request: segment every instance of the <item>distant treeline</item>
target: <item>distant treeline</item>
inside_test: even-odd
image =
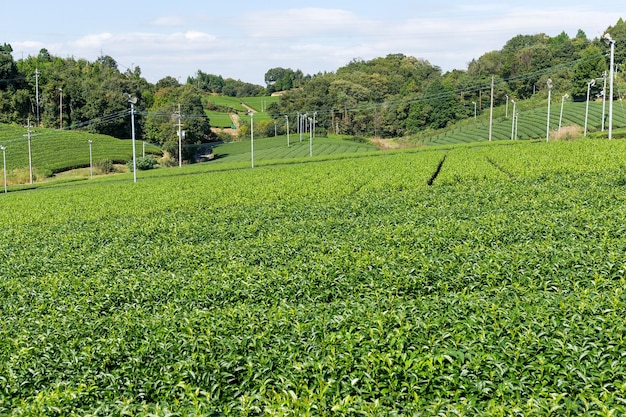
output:
[[[400,54],[393,54],[367,61],[357,58],[334,72],[305,75],[299,70],[272,67],[265,75],[265,87],[206,73],[200,70],[183,84],[169,75],[153,85],[143,78],[139,66],[120,71],[114,57],[102,56],[93,62],[82,59],[54,57],[44,48],[37,54],[14,62],[11,44],[0,45],[0,123],[26,124],[27,118],[37,125],[46,127],[83,128],[121,138],[130,137],[130,125],[128,95],[138,98],[135,108],[138,134],[144,139],[167,147],[175,157],[178,140],[178,116],[185,132],[184,142],[191,144],[211,140],[210,120],[205,115],[206,96],[217,94],[239,97],[266,95],[281,91],[281,101],[268,105],[267,112],[281,122],[286,114],[294,119],[298,113],[315,114],[317,130],[363,136],[397,137],[443,127],[474,114],[474,102],[478,113],[489,107],[491,82],[493,76],[495,104],[503,104],[507,98],[518,100],[546,93],[548,78],[552,81],[553,91],[571,96],[573,100],[585,100],[589,79],[598,79],[591,92],[594,97],[603,94],[602,76],[609,68],[608,45],[601,39],[590,40],[581,29],[572,39],[564,32],[554,37],[541,34],[516,36],[505,43],[501,50],[488,52],[468,64],[467,70],[456,70],[445,73],[426,60]],[[615,62],[620,65],[626,59],[626,25],[621,18],[615,26],[606,29],[616,41]],[[623,90],[623,76],[618,72],[616,98]]]

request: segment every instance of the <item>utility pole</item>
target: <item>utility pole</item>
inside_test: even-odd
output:
[[[313,131],[312,125],[313,123],[313,119],[309,117],[308,119],[310,128],[309,130],[310,138],[310,147],[309,145],[310,151],[310,157],[312,157],[312,149]]]
[[[607,75],[608,75],[606,71],[604,71],[603,74],[603,84],[602,97],[603,95],[602,112],[601,131],[604,132],[605,126],[605,118],[606,98],[606,93]]]
[[[249,111],[251,128],[251,168],[254,168],[254,120],[253,116],[255,114],[251,111]]]
[[[491,85],[491,96],[490,113],[489,134],[489,141],[492,141],[493,123],[493,118],[494,98],[494,90],[495,78],[496,77],[492,76]]]
[[[4,192],[6,195],[7,191],[7,185],[6,156],[6,147],[1,145],[0,144],[0,149],[3,153],[3,168],[4,188]]]
[[[612,139],[612,128],[613,106],[613,95],[614,73],[614,62],[615,40],[607,32],[604,36],[605,40],[610,43],[610,61],[609,76],[610,80],[609,82],[610,86],[609,99],[609,118],[608,135],[608,139]]]
[[[515,100],[511,99],[511,103],[513,104],[512,123],[511,132],[511,140],[512,140],[517,137],[515,135],[516,115],[516,104]]]
[[[552,80],[550,79],[547,80],[548,94],[548,103],[547,118],[546,137],[546,141],[547,143],[549,139],[550,121],[550,108],[551,100]]]
[[[39,85],[38,80],[40,73],[37,68],[35,72],[36,84],[36,107],[37,123],[38,127],[40,123],[40,114],[39,95]]]
[[[90,169],[90,179],[94,178],[93,177],[93,167],[92,148],[92,140],[88,140],[89,148]]]
[[[182,167],[182,139],[183,135],[181,119],[181,106],[182,105],[178,104],[178,109],[177,113],[178,119],[178,125],[177,123],[178,128],[178,132],[179,152],[179,167]]]
[[[133,182],[136,183],[137,181],[137,175],[136,158],[135,135],[135,129],[134,116],[135,112],[134,110],[134,106],[137,102],[137,98],[130,95],[131,94],[125,93],[126,96],[131,107],[131,112],[130,110],[131,118],[131,131],[132,147],[133,169]]]
[[[63,92],[62,88],[59,88],[60,96],[60,106],[59,110],[60,126],[61,131],[63,128],[63,122],[62,118],[63,108]]]
[[[300,114],[301,113],[297,112],[297,126],[296,133],[299,134],[300,134]]]
[[[28,143],[29,165],[30,184],[33,184],[33,171],[32,158],[31,139],[32,133],[30,123],[30,119],[28,119],[27,126],[27,134],[23,136],[27,136]]]
[[[508,112],[509,100],[509,96],[507,95],[505,95],[506,99],[505,116],[505,118],[509,119],[508,118]]]

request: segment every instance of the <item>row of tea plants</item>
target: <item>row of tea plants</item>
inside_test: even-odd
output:
[[[618,415],[626,412],[626,344],[625,244],[626,148],[622,141],[582,141],[570,143],[530,143],[428,150],[308,163],[141,179],[138,183],[124,182],[92,183],[0,195],[0,414],[13,416],[238,415],[318,416],[323,415]]]

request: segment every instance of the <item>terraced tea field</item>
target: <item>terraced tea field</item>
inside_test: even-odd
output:
[[[141,181],[96,182],[0,195],[0,414],[16,416],[45,415],[275,415],[279,416],[368,415],[455,415],[478,416],[531,415],[620,415],[626,413],[626,239],[626,141],[582,140],[574,142],[536,143],[455,147],[235,170],[209,164],[211,171],[164,177],[142,177]]]
[[[132,148],[131,141],[116,139],[110,136],[88,133],[80,131],[44,129],[32,128],[33,133],[31,137],[31,146],[33,166],[38,170],[48,175],[57,172],[76,168],[89,166],[89,141],[92,140],[92,156],[94,162],[106,159],[119,162],[125,162],[132,158]],[[4,125],[0,125],[0,145],[6,146],[6,159],[8,170],[29,167],[28,142],[26,136],[26,128]],[[160,150],[156,145],[146,144],[145,149],[146,153],[162,154]],[[137,139],[136,144],[137,155],[141,156],[144,149],[143,143]]]

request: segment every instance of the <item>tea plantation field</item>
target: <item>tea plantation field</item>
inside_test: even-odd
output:
[[[27,416],[229,415],[324,416],[336,415],[613,416],[626,414],[626,141],[581,140],[574,142],[528,142],[441,148],[236,170],[213,164],[210,172],[184,171],[188,175],[144,177],[134,185],[131,181],[93,182],[2,194],[0,200],[0,415]]]

